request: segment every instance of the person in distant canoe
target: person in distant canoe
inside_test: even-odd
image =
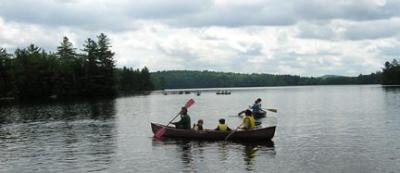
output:
[[[221,119],[220,118],[219,123],[216,129],[215,130],[223,132],[227,131],[231,131],[231,130],[225,123],[225,119]]]
[[[171,123],[173,124],[177,127],[175,128],[184,129],[190,129],[191,127],[191,121],[190,117],[187,113],[187,109],[186,107],[182,107],[181,109],[180,116],[181,114],[180,118],[181,117],[180,121]]]
[[[245,118],[244,116],[241,128],[247,130],[254,129],[256,125],[255,122],[256,122],[253,116],[251,111],[250,110],[246,110],[245,113]]]
[[[253,114],[257,115],[261,115],[266,113],[261,107],[261,100],[262,102],[261,98],[258,98],[255,102],[251,108],[253,110]]]
[[[199,120],[198,120],[197,124],[194,124],[193,126],[193,130],[199,131],[203,130],[203,120],[201,119]]]

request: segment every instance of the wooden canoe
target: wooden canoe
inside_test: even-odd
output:
[[[151,123],[153,133],[155,133],[161,128],[165,127],[166,129],[165,133],[164,133],[163,137],[174,138],[182,138],[200,140],[223,140],[232,132],[230,131],[226,132],[222,132],[213,130],[207,130],[199,131],[184,129],[180,129],[155,123]],[[229,138],[229,140],[254,141],[271,140],[274,136],[275,131],[276,127],[269,127],[265,128],[259,128],[251,130],[239,130],[232,134]]]

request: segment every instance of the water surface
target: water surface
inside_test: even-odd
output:
[[[386,172],[398,172],[400,164],[400,87],[384,87],[377,85],[366,86],[323,86],[246,88],[232,89],[232,95],[216,95],[214,91],[203,92],[199,97],[194,94],[166,95],[156,92],[149,95],[87,101],[63,102],[56,101],[50,102],[23,104],[1,103],[0,110],[0,172],[200,172],[224,170],[231,172]],[[258,97],[263,99],[263,108],[278,108],[278,113],[269,113],[262,123],[266,126],[277,125],[276,135],[271,142],[249,143],[172,140],[156,140],[152,138],[150,122],[166,123],[176,114],[179,109],[190,97],[197,101],[189,110],[192,120],[205,119],[205,128],[215,128],[219,118],[225,118],[232,129],[239,124],[240,119],[236,117],[236,113],[246,108]]]

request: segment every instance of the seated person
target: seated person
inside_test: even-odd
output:
[[[250,110],[246,110],[245,113],[245,118],[244,116],[241,128],[247,130],[254,129],[255,127],[255,120],[251,111]]]
[[[175,128],[184,129],[190,129],[191,127],[191,122],[190,117],[187,113],[187,109],[186,107],[182,107],[181,112],[179,113],[181,116],[181,117],[180,121],[171,123],[173,124],[177,127]]]
[[[253,111],[255,117],[258,117],[264,115],[266,113],[261,107],[261,100],[262,102],[261,98],[258,98],[253,105],[252,107],[251,105],[251,108]]]
[[[199,131],[203,130],[203,120],[201,119],[199,120],[198,120],[197,124],[194,124],[193,126],[193,130]]]
[[[223,132],[227,131],[231,131],[231,130],[225,123],[225,119],[221,119],[220,118],[219,123],[216,129],[215,130]]]

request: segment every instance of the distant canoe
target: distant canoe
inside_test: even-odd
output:
[[[232,93],[230,91],[224,90],[219,90],[221,91],[217,91],[216,94],[219,95],[229,95]]]
[[[166,131],[162,137],[175,138],[182,138],[200,140],[223,140],[232,132],[223,132],[211,130],[198,131],[185,129],[179,129],[155,123],[151,123],[153,133],[155,133],[161,128],[165,127]],[[254,141],[271,140],[274,136],[275,131],[276,127],[259,128],[251,130],[239,130],[232,134],[229,138],[230,140],[250,141],[248,140]]]

